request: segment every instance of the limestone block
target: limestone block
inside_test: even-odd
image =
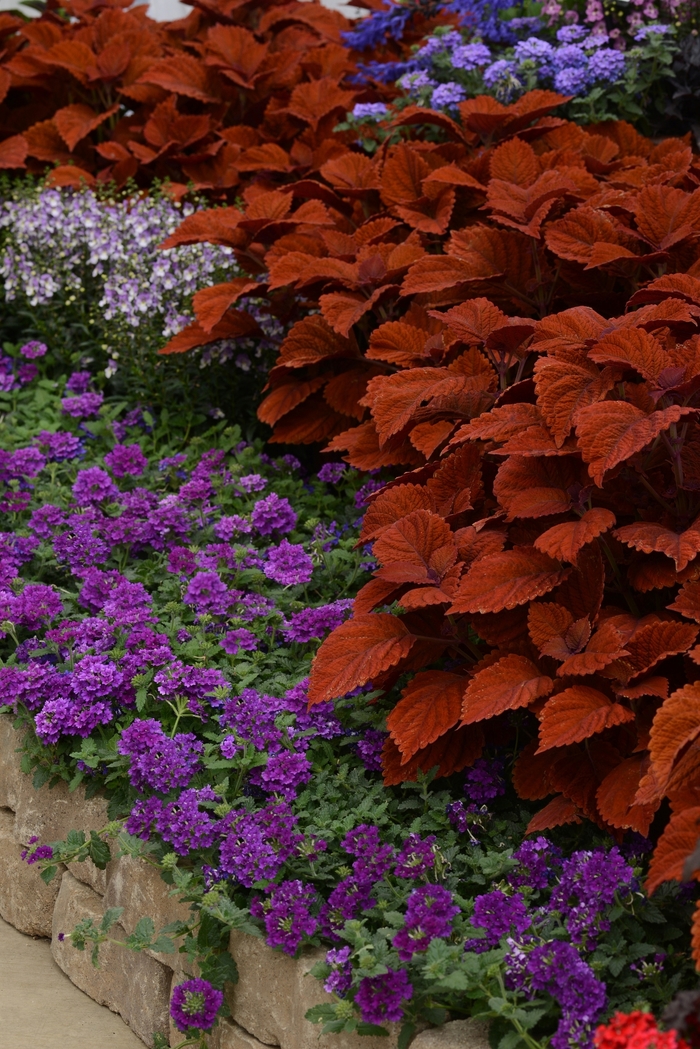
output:
[[[32,936],[51,937],[52,914],[60,885],[60,875],[64,868],[60,866],[59,873],[49,885],[43,882],[36,867],[28,865],[21,857],[22,846],[16,842],[13,831],[14,814],[6,809],[0,809],[0,914],[2,918],[21,932]]]
[[[259,1041],[237,1024],[229,1019],[223,1018],[219,1022],[210,1039],[211,1049],[264,1049],[264,1044]]]
[[[333,1000],[309,971],[313,965],[325,956],[325,951],[309,951],[294,959],[267,946],[263,939],[236,931],[231,934],[230,949],[239,970],[239,982],[226,988],[226,998],[234,1021],[261,1042],[287,1049],[395,1049],[398,1036],[398,1025],[391,1025],[391,1037],[375,1038],[353,1035],[321,1034],[322,1027],[305,1020],[305,1012],[312,1006]]]
[[[108,875],[115,861],[108,865],[105,870],[99,869],[89,858],[84,861],[78,862],[71,862],[67,864],[67,868],[76,880],[91,887],[94,891],[103,896],[106,891]],[[84,829],[81,826],[74,829]]]
[[[20,768],[21,755],[16,748],[20,747],[22,742],[23,734],[13,728],[14,718],[8,714],[1,714],[0,719],[0,808],[16,809],[18,798],[20,782],[26,778]]]
[[[234,930],[230,938],[230,951],[236,962],[239,975],[239,982],[227,989],[227,1001],[234,1021],[260,1041],[268,1045],[281,1046],[285,1049],[302,1049],[293,1040],[296,1034],[295,995],[297,988],[297,962],[289,957],[268,947],[262,939]]]
[[[419,1033],[412,1042],[410,1049],[489,1049],[490,1044],[488,1035],[489,1025],[487,1021],[471,1019],[462,1019],[449,1022],[440,1027],[427,1029]]]
[[[156,932],[173,921],[187,921],[191,918],[190,905],[179,902],[177,897],[169,895],[172,887],[164,882],[157,868],[142,859],[124,855],[109,865],[106,891],[104,897],[104,907],[124,907],[120,922],[129,934],[142,917],[150,917],[155,925]],[[182,955],[176,954],[154,954],[153,956],[171,969],[178,970],[182,969]]]
[[[47,785],[35,791],[31,776],[23,776],[20,782],[15,813],[15,838],[23,844],[27,844],[30,838],[36,836],[43,844],[65,839],[70,830],[101,830],[108,822],[106,799],[99,796],[86,800],[82,786],[70,794],[66,783],[61,782],[51,789]]]
[[[169,1000],[171,972],[145,953],[133,952],[114,944],[105,944],[100,950],[100,968],[93,967],[89,951],[80,952],[67,940],[60,942],[58,934],[70,932],[78,921],[88,917],[100,921],[105,908],[101,897],[66,871],[63,875],[53,915],[51,951],[55,961],[72,982],[94,1000],[120,1014],[125,1021],[147,1045],[152,1046],[154,1031],[169,1035]],[[125,934],[121,926],[115,925],[109,934],[116,940],[123,939]]]

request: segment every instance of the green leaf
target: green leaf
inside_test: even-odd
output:
[[[45,868],[40,871],[40,876],[42,880],[47,884],[51,882],[56,875],[58,871],[58,866],[52,865]]]
[[[114,924],[116,924],[124,911],[124,907],[114,907],[112,908],[108,908],[104,914],[100,926],[101,932],[108,932]]]
[[[238,969],[234,958],[227,950],[218,954],[214,955],[200,966],[203,978],[208,980],[216,989],[223,990],[225,983],[237,984],[239,977]]]
[[[416,1025],[410,1022],[405,1022],[402,1026],[400,1030],[397,1042],[397,1049],[407,1049],[415,1034],[416,1030]]]
[[[469,980],[466,973],[461,970],[456,970],[439,981],[435,986],[442,990],[466,991],[472,985],[472,981]]]
[[[335,1011],[334,1006],[328,1003],[324,1003],[311,1007],[305,1014],[305,1018],[312,1023],[320,1023],[335,1019]]]
[[[101,839],[94,830],[90,832],[91,838],[89,845],[89,857],[98,869],[104,870],[111,859],[111,852],[109,844]]]
[[[358,1035],[365,1036],[388,1037],[389,1033],[385,1028],[378,1025],[362,1022],[358,1022],[356,1026],[356,1031]]]

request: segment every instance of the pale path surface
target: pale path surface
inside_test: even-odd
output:
[[[143,1044],[117,1014],[96,1003],[71,983],[56,965],[50,954],[49,941],[25,936],[0,919],[0,1044],[6,1049],[145,1049]]]

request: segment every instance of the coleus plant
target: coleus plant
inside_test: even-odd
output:
[[[383,769],[388,784],[416,778],[419,769],[448,775],[473,763],[487,742],[518,742],[513,782],[523,799],[549,799],[530,824],[531,832],[587,818],[618,835],[628,829],[657,835],[671,810],[651,867],[649,888],[678,877],[695,843],[700,809],[700,432],[697,415],[700,404],[700,166],[685,139],[652,144],[621,122],[586,131],[548,115],[559,97],[535,91],[509,108],[483,97],[461,104],[459,121],[415,109],[401,115],[403,141],[384,145],[372,159],[350,149],[323,165],[314,192],[327,209],[327,225],[293,223],[301,208],[286,193],[285,228],[251,223],[254,213],[283,195],[249,195],[243,211],[213,217],[208,236],[230,237],[240,256],[268,270],[268,289],[290,288],[316,312],[298,321],[284,342],[259,416],[275,426],[274,441],[331,441],[329,446],[361,469],[406,465],[414,468],[377,493],[365,517],[362,542],[372,542],[379,568],[355,601],[355,615],[326,639],[316,658],[309,692],[312,703],[330,700],[363,686],[401,693],[389,717]],[[200,292],[199,326],[212,325],[237,287]],[[174,237],[196,233],[193,218]],[[696,919],[695,950],[700,960],[700,921]]]
[[[253,174],[300,177],[312,164],[314,154],[355,95],[353,89],[340,85],[354,67],[340,34],[350,26],[344,17],[317,2],[232,0],[222,3],[199,1],[190,15],[176,22],[158,23],[147,17],[145,5],[128,11],[131,0],[49,0],[41,16],[28,22],[7,12],[0,15],[0,168],[41,173],[50,165],[59,165],[49,176],[54,184],[76,186],[96,180],[120,186],[132,178],[142,187],[167,178],[173,183],[172,193],[183,193],[188,185],[216,196],[234,196]]]

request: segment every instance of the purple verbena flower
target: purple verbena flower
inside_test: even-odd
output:
[[[402,1003],[411,999],[413,992],[413,988],[405,971],[388,969],[386,973],[373,977],[365,977],[361,982],[355,997],[355,1003],[360,1009],[362,1020],[367,1023],[380,1024],[387,1022],[400,1022],[404,1013]]]
[[[444,887],[437,885],[427,885],[415,889],[408,898],[403,928],[397,933],[392,942],[402,961],[409,961],[415,952],[426,951],[432,939],[450,936],[453,918],[459,911],[459,907],[453,903],[452,894]]]
[[[297,521],[297,515],[286,498],[278,496],[274,491],[267,497],[256,502],[251,513],[251,522],[260,535],[266,536],[276,532],[284,534],[293,531]]]
[[[413,833],[406,838],[396,859],[396,865],[394,869],[396,877],[414,879],[419,877],[434,867],[435,857],[434,852],[435,836],[431,835],[425,839],[421,839],[420,835]]]
[[[293,956],[305,937],[311,937],[318,927],[318,922],[311,912],[317,898],[315,888],[298,880],[289,880],[270,888],[268,898],[264,901],[257,897],[251,903],[251,913],[255,916],[263,919],[267,934],[266,941],[270,947],[279,947],[286,953]]]
[[[184,981],[173,989],[170,1006],[170,1014],[178,1030],[183,1033],[193,1028],[203,1030],[211,1029],[215,1021],[217,1012],[223,1003],[223,993],[215,988],[206,980],[198,978]]]
[[[270,547],[267,560],[262,566],[264,574],[270,579],[284,586],[295,585],[308,582],[311,578],[313,571],[313,562],[302,546],[298,544],[291,544],[284,538],[277,547]]]

